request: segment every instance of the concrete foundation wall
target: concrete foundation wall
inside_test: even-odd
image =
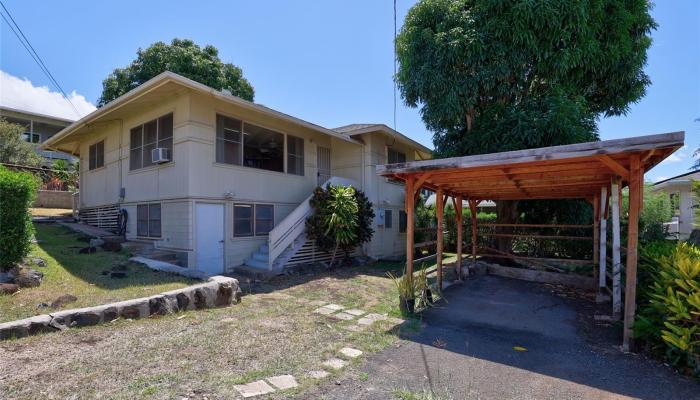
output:
[[[33,204],[34,207],[45,208],[52,208],[73,209],[73,193],[66,191],[61,191],[39,190],[36,199]]]

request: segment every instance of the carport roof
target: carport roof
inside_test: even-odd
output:
[[[669,133],[620,139],[488,154],[382,165],[377,165],[377,174],[405,181],[409,177],[415,178],[415,188],[425,187],[436,191],[441,188],[446,195],[481,200],[560,199],[593,199],[603,186],[608,186],[613,178],[620,177],[624,186],[630,181],[631,157],[638,156],[644,172],[649,170],[678,149],[684,145],[684,132]]]

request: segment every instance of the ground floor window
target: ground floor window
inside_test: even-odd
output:
[[[264,236],[268,234],[274,226],[274,206],[263,204],[234,204],[234,236],[240,237],[253,236]]]
[[[384,225],[385,229],[391,229],[393,226],[393,215],[392,210],[388,209],[387,209],[385,210],[384,211]]]
[[[137,205],[137,235],[143,237],[161,237],[161,204],[157,203],[153,203],[149,204],[141,204]]]

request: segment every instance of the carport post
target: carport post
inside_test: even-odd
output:
[[[607,248],[607,223],[606,212],[608,200],[607,187],[603,186],[601,188],[599,212],[600,222],[599,268],[598,278],[599,280],[599,291],[606,287],[606,270]]]
[[[611,187],[612,228],[612,296],[613,300],[612,309],[612,313],[613,319],[618,320],[620,319],[622,307],[621,302],[621,288],[620,284],[621,278],[620,231],[620,207],[619,203],[620,195],[620,178],[614,178]]]
[[[477,200],[469,199],[469,204],[471,216],[471,231],[472,247],[471,251],[472,261],[472,267],[475,268],[476,266],[477,244]]]
[[[438,188],[436,195],[437,233],[437,282],[438,290],[441,291],[443,287],[442,283],[443,281],[443,231],[444,209],[444,193],[442,188]]]
[[[414,243],[414,194],[414,175],[407,175],[405,181],[405,208],[407,224],[406,231],[406,273],[412,282],[413,277],[413,265]]]
[[[593,199],[592,205],[593,207],[593,265],[594,263],[593,272],[594,278],[597,283],[598,280],[598,274],[599,252],[599,240],[600,236],[599,225],[599,218],[600,198],[599,194],[596,194]]]
[[[637,269],[638,222],[643,193],[642,189],[643,181],[643,167],[640,166],[640,156],[634,153],[630,158],[629,206],[628,229],[627,254],[626,279],[624,319],[623,344],[623,351],[630,351],[632,344],[632,325],[635,319],[636,297]]]
[[[461,270],[462,262],[462,253],[463,231],[462,223],[463,219],[463,214],[462,205],[463,199],[461,195],[460,195],[455,198],[454,204],[457,228],[457,256],[456,271],[458,280],[462,280],[462,274]]]

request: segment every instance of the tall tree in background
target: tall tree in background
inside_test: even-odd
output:
[[[12,123],[3,118],[0,118],[0,163],[12,164],[37,167],[42,165],[42,158],[36,153],[32,144],[23,139],[23,134],[29,130],[19,124]]]
[[[157,42],[145,49],[138,49],[137,58],[128,66],[124,68],[116,68],[103,82],[103,92],[98,101],[98,107],[102,106],[135,88],[152,78],[165,71],[171,71],[216,89],[220,90],[224,89],[229,91],[234,95],[250,101],[254,100],[254,90],[252,86],[244,77],[240,68],[230,63],[223,63],[218,56],[218,49],[210,45],[201,48],[191,40],[183,39],[173,39],[170,45],[163,42]]]
[[[409,11],[397,40],[398,73],[395,78],[406,105],[420,108],[423,120],[433,133],[437,157],[444,157],[488,153],[598,140],[596,117],[625,114],[630,104],[641,99],[650,80],[643,70],[651,41],[650,32],[657,26],[649,14],[650,4],[647,0],[543,0],[521,1],[486,0],[422,0]],[[501,221],[513,220],[518,214],[515,202],[499,202],[499,217]]]

